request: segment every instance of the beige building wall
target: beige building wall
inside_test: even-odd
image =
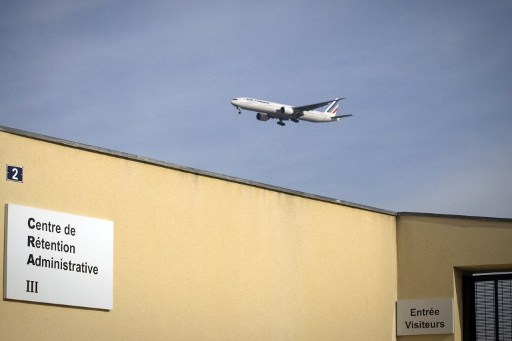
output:
[[[5,204],[10,203],[110,220],[114,222],[114,305],[111,311],[78,308],[5,300],[0,301],[0,339],[5,340],[141,340],[393,340],[395,336],[395,303],[397,296],[396,218],[393,214],[339,203],[315,197],[185,169],[155,162],[10,130],[0,129],[0,164],[22,166],[24,171],[24,183],[15,183],[2,179],[0,183],[0,219],[4,222]],[[418,279],[422,289],[414,289],[402,275],[401,296],[453,294],[443,283],[435,291],[424,283],[432,278]],[[407,242],[417,242],[416,233],[408,234],[405,226],[400,237]],[[4,233],[0,233],[1,269],[4,274]],[[444,280],[448,273],[454,267],[444,266],[441,274]],[[493,235],[503,234],[504,229],[493,229]],[[407,268],[402,249],[401,266]],[[485,262],[493,261],[492,256],[486,256]]]
[[[491,219],[421,214],[399,214],[397,222],[398,268],[398,300],[417,299],[452,298],[454,302],[454,335],[410,336],[397,338],[401,341],[412,340],[416,341],[439,340],[462,340],[462,274],[483,271],[512,271],[512,219]]]

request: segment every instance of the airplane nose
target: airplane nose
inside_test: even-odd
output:
[[[238,113],[241,114],[241,109],[239,105],[238,104],[238,98],[235,98],[231,100],[231,104],[234,106],[235,106],[236,109],[238,109]]]

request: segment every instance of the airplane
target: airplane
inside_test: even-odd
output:
[[[256,117],[258,121],[267,121],[270,119],[278,119],[277,125],[285,126],[284,120],[290,120],[296,123],[300,120],[312,122],[334,122],[339,121],[345,117],[354,116],[350,114],[335,116],[340,102],[343,98],[337,98],[333,100],[307,105],[301,106],[293,106],[282,104],[246,97],[239,97],[231,100],[231,104],[235,106],[241,115],[242,109],[257,112]],[[329,106],[323,111],[314,110],[327,105]]]

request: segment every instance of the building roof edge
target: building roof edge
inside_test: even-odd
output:
[[[194,174],[218,179],[274,191],[319,201],[331,203],[358,209],[387,215],[396,216],[396,212],[365,205],[313,194],[290,189],[236,177],[221,174],[180,165],[141,156],[76,142],[59,138],[0,125],[0,131],[11,134],[43,141],[86,151],[98,153],[129,160],[144,163]]]
[[[478,216],[450,214],[428,213],[416,212],[396,212],[396,216],[399,217],[411,216],[424,217],[438,218],[461,219],[465,219],[485,221],[506,222],[512,222],[512,218],[500,218],[496,217]]]

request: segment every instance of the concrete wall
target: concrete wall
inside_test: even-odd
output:
[[[412,340],[418,341],[435,340],[462,340],[462,283],[461,279],[463,274],[480,271],[500,271],[512,269],[512,220],[475,218],[433,215],[409,214],[400,214],[397,223],[398,267],[398,299],[419,299],[454,298],[454,319],[455,335],[398,337],[399,341]]]
[[[89,149],[0,130],[0,165],[15,165],[24,167],[24,183],[0,180],[0,219],[4,222],[5,204],[11,203],[114,221],[114,306],[112,311],[105,311],[4,300],[0,302],[0,339],[5,340],[36,339],[110,340],[114,339],[211,340],[393,340],[395,332],[394,305],[397,294],[396,219],[394,215],[350,206],[182,170]],[[401,294],[406,296],[416,294],[405,281]],[[0,240],[3,274],[4,234],[0,232]]]

